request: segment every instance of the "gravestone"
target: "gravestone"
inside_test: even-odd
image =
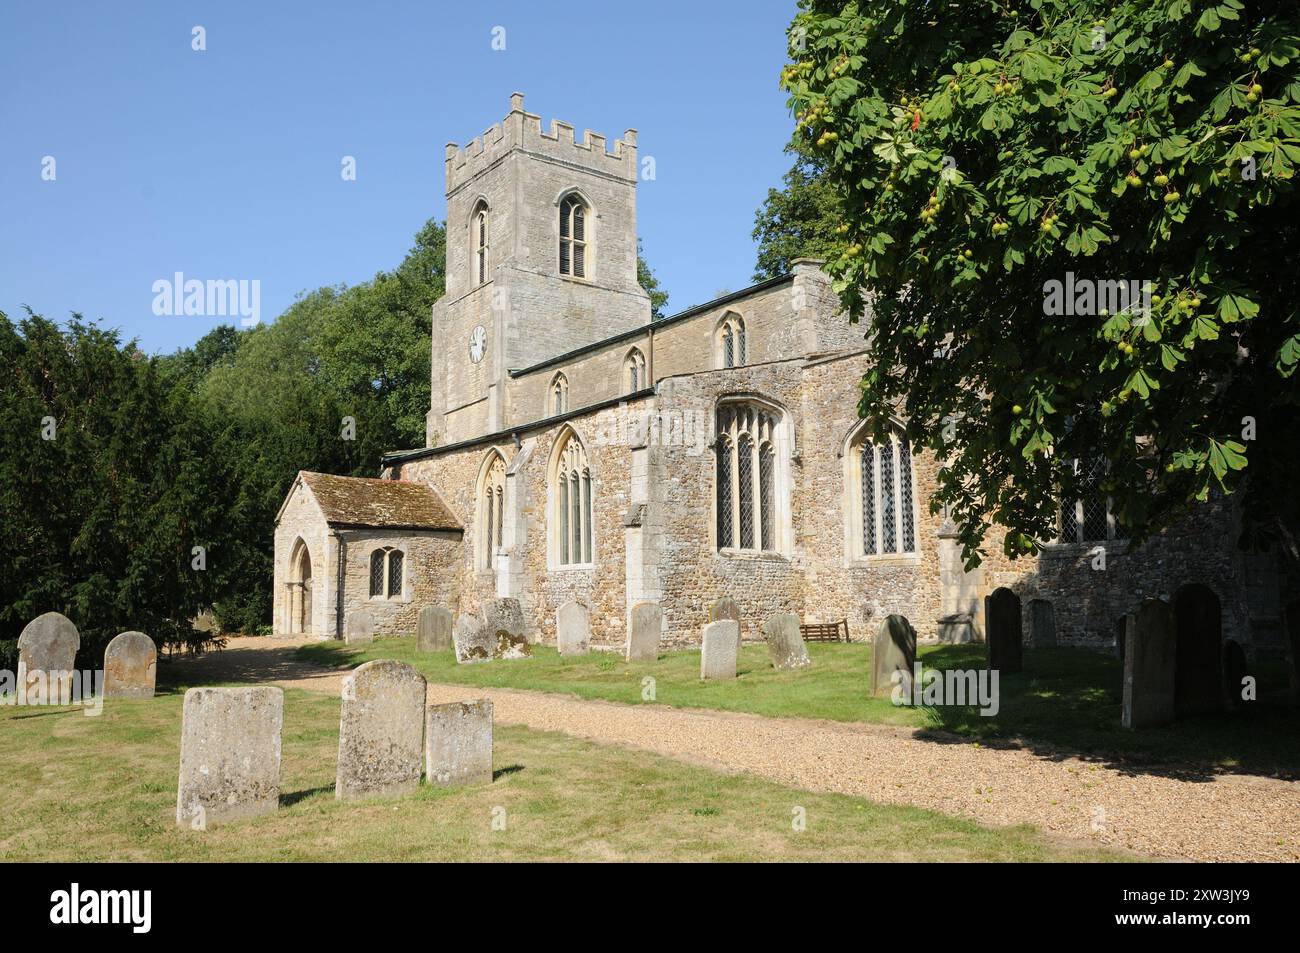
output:
[[[1035,599],[1030,602],[1031,618],[1031,643],[1035,648],[1056,647],[1056,631],[1053,605],[1049,600]]]
[[[143,632],[122,632],[109,642],[104,654],[104,694],[106,698],[152,698],[155,693],[157,651],[153,640]]]
[[[428,706],[426,710],[425,743],[425,770],[427,782],[432,785],[451,786],[486,784],[492,781],[492,746],[493,708],[491,700],[471,701]]]
[[[519,600],[511,597],[490,599],[480,610],[480,618],[491,637],[490,657],[494,659],[512,659],[530,657],[532,652],[524,632],[524,618]]]
[[[774,668],[778,670],[794,670],[809,666],[811,662],[800,632],[799,617],[791,613],[780,613],[767,620],[763,627],[764,634],[770,651]]]
[[[1253,698],[1243,697],[1245,690],[1244,683],[1250,673],[1245,653],[1240,643],[1234,640],[1227,640],[1224,644],[1223,659],[1224,685],[1225,693],[1229,706],[1235,709],[1248,707]]]
[[[985,619],[988,648],[988,668],[998,670],[1004,674],[1022,671],[1022,633],[1021,600],[1014,592],[1005,588],[999,588],[985,598]]]
[[[512,636],[522,637],[524,633],[524,619],[521,605],[518,599],[506,597],[489,600],[480,609],[480,618],[492,633],[504,631]]]
[[[76,655],[80,645],[80,638],[77,628],[68,618],[57,612],[47,612],[28,623],[19,636],[18,645],[18,665],[28,673],[45,672],[71,672],[74,668]]]
[[[631,610],[628,636],[625,657],[628,662],[647,661],[655,661],[658,656],[659,641],[662,630],[662,611],[657,602],[643,601],[634,604]]]
[[[904,616],[892,614],[883,619],[873,642],[870,690],[872,696],[891,692],[894,686],[893,674],[896,670],[905,673],[910,685],[916,657],[917,636],[915,630]]]
[[[244,687],[240,688],[191,688],[186,692],[183,703],[181,750],[176,819],[179,826],[202,830],[211,825],[275,812],[279,803],[283,691],[275,687]]]
[[[489,631],[487,625],[479,618],[465,614],[460,614],[453,629],[453,640],[457,662],[463,664],[487,661],[491,659],[496,645],[495,635]]]
[[[382,659],[364,663],[348,675],[343,681],[336,787],[336,798],[342,799],[407,793],[418,787],[423,752],[426,681],[413,667],[397,661]]]
[[[440,606],[425,606],[419,613],[417,624],[417,650],[423,652],[438,652],[452,649],[452,629],[453,621],[451,612]]]
[[[709,622],[728,620],[735,621],[737,625],[737,657],[739,657],[739,650],[741,642],[742,620],[740,609],[737,603],[727,595],[716,600],[710,607],[708,616]]]
[[[374,639],[375,625],[374,617],[368,610],[355,610],[347,615],[345,626],[345,643],[349,645],[360,645],[372,643]]]
[[[1176,633],[1173,611],[1169,605],[1157,599],[1148,599],[1126,617],[1122,724],[1128,728],[1152,727],[1171,723],[1175,716]]]
[[[588,607],[574,601],[570,601],[561,606],[557,612],[557,647],[561,655],[580,655],[588,653],[590,649],[590,626]]]
[[[703,629],[701,656],[701,679],[735,679],[736,673],[738,634],[738,624],[730,618],[707,623]]]

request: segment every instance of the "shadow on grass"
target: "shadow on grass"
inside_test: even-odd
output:
[[[915,737],[939,744],[969,744],[975,741],[988,747],[1024,749],[1044,759],[1060,761],[1073,756],[1131,774],[1153,774],[1188,781],[1206,781],[1225,773],[1267,776],[1293,780],[1300,778],[1300,712],[1287,702],[1284,691],[1271,691],[1268,701],[1257,701],[1242,710],[1181,718],[1168,726],[1133,731],[1122,727],[1122,668],[1117,658],[1085,649],[1025,649],[1023,672],[1000,675],[1000,710],[992,717],[981,716],[976,707],[923,707],[929,726],[918,730]],[[924,666],[940,670],[980,668],[985,662],[984,646],[955,645],[937,647],[922,655]]]
[[[524,765],[516,764],[494,770],[492,778],[494,782],[503,777],[520,772],[524,771]]]
[[[281,793],[279,804],[281,808],[287,808],[316,795],[332,792],[336,789],[333,785],[327,785],[314,788],[288,793]]]

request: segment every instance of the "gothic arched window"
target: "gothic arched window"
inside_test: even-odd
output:
[[[403,587],[404,554],[402,550],[390,547],[383,547],[372,552],[370,557],[369,578],[369,598],[396,598],[402,595]]]
[[[569,406],[568,396],[569,384],[566,376],[562,373],[557,373],[552,380],[550,391],[551,415],[556,416],[566,413]]]
[[[557,448],[552,479],[552,528],[556,561],[558,565],[584,565],[593,563],[592,524],[593,502],[593,486],[585,449],[576,434],[567,429]]]
[[[478,516],[476,523],[478,527],[477,564],[480,569],[492,569],[494,555],[503,544],[504,508],[504,491],[506,467],[505,459],[500,452],[492,450],[483,467],[478,494]]]
[[[722,404],[717,411],[716,470],[716,519],[717,547],[724,550],[781,551],[780,530],[783,525],[784,495],[780,485],[782,477],[778,472],[776,448],[780,440],[782,414],[774,408],[755,403],[735,402]]]
[[[560,205],[559,240],[559,264],[560,274],[579,278],[586,277],[588,266],[588,240],[587,236],[589,211],[585,203],[578,195],[569,195],[563,199]]]
[[[485,202],[479,202],[475,209],[472,219],[474,256],[474,272],[472,285],[485,283],[487,270],[486,266],[488,247],[488,208]]]
[[[917,540],[911,451],[906,435],[899,429],[892,430],[887,441],[879,446],[869,441],[865,428],[849,447],[851,470],[850,488],[854,496],[852,536],[856,540],[855,551],[856,556],[890,555],[917,552]]]
[[[646,362],[643,354],[640,349],[634,347],[628,353],[625,359],[625,377],[626,393],[632,393],[649,385],[646,379]]]
[[[719,323],[716,334],[717,344],[718,367],[725,368],[741,366],[747,363],[747,339],[745,323],[741,315],[729,311]]]

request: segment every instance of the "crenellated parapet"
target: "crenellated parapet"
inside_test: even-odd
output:
[[[636,129],[628,129],[621,139],[614,140],[611,148],[605,135],[586,129],[580,141],[576,139],[574,126],[558,119],[551,120],[549,131],[543,131],[541,116],[524,111],[524,94],[516,92],[511,95],[511,111],[505,119],[462,147],[453,142],[446,145],[446,190],[449,195],[514,149],[520,149],[538,156],[632,182],[637,178]]]

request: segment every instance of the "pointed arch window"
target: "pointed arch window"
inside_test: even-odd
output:
[[[1109,468],[1105,457],[1097,455],[1088,462],[1077,459],[1071,462],[1083,494],[1078,500],[1062,500],[1059,543],[1086,544],[1123,538],[1125,533],[1112,508],[1112,500],[1100,486]]]
[[[556,562],[560,565],[585,565],[593,563],[593,483],[585,449],[576,435],[570,430],[564,435],[556,457],[552,496],[554,506],[552,522],[554,534]]]
[[[640,349],[634,347],[628,352],[624,364],[626,393],[633,393],[647,386],[646,373],[646,362],[643,354]]]
[[[472,239],[474,251],[473,266],[473,279],[472,284],[481,284],[486,281],[487,265],[489,224],[488,209],[486,202],[480,202],[476,205],[472,220]]]
[[[371,599],[398,598],[403,594],[404,568],[404,551],[391,547],[383,547],[372,552],[370,557],[369,572],[369,595]]]
[[[715,446],[716,481],[716,519],[717,545],[720,550],[742,550],[760,552],[777,552],[781,549],[779,533],[784,495],[780,492],[776,449],[779,439],[781,417],[778,411],[763,405],[747,403],[725,403],[717,411],[717,438]]]
[[[494,556],[503,545],[504,507],[504,490],[506,470],[505,460],[499,451],[492,450],[483,468],[478,495],[478,517],[476,521],[478,529],[477,564],[480,569],[492,569]]]
[[[578,195],[569,195],[560,203],[559,242],[559,266],[561,275],[582,278],[587,276],[589,263],[588,248],[588,225],[589,211],[584,201]]]
[[[849,482],[854,495],[852,535],[856,541],[856,556],[908,554],[917,552],[916,526],[912,458],[909,443],[905,434],[896,429],[890,433],[887,441],[878,445],[871,442],[864,431],[851,445],[849,454],[853,471]]]
[[[717,340],[718,367],[731,368],[745,365],[748,359],[746,326],[742,316],[733,312],[728,312],[719,323],[716,336]]]
[[[569,383],[566,376],[562,373],[557,373],[552,380],[550,391],[551,415],[556,416],[566,413],[569,408]]]

